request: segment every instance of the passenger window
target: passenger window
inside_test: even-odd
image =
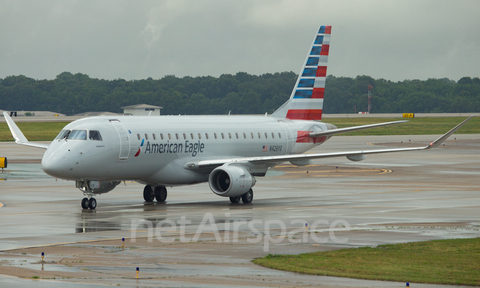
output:
[[[223,140],[224,138],[224,133],[221,133],[221,136]]]
[[[145,140],[148,140],[148,136],[145,132]]]
[[[89,139],[92,140],[98,141],[102,141],[102,138],[99,132],[100,131],[94,130],[90,130],[89,133]]]
[[[179,136],[178,133],[175,133],[176,139],[179,140]]]
[[[246,139],[247,138],[246,133],[243,133],[244,139]]]
[[[161,140],[165,140],[164,139],[163,133],[160,133],[160,136]]]
[[[214,138],[217,139],[217,135],[218,134],[214,133]]]
[[[168,133],[168,137],[170,141],[172,138],[170,133]]]
[[[273,132],[271,133],[272,135],[272,139],[274,139],[274,137],[275,137]]]
[[[280,139],[281,137],[281,133],[279,131],[278,135]]]
[[[69,134],[67,138],[69,140],[87,140],[87,131],[85,130],[72,130]]]
[[[228,133],[229,139],[232,139],[231,133]]]
[[[254,135],[252,131],[251,134],[251,138],[254,139]]]
[[[140,135],[138,133],[137,136],[138,140],[140,140]]]
[[[201,133],[198,133],[198,137],[200,141],[201,139]],[[192,139],[193,139],[193,138],[192,137]]]
[[[153,132],[152,137],[153,135],[153,140],[156,140],[156,136]]]
[[[239,138],[238,133],[235,133],[236,137],[237,140]]]
[[[268,135],[265,131],[265,138],[268,139]]]
[[[185,133],[183,133],[183,137],[185,141],[186,139],[187,138]]]
[[[262,133],[258,132],[258,138],[261,139],[261,134]]]
[[[205,138],[208,139],[209,139],[208,133],[205,133]]]

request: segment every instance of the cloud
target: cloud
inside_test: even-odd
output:
[[[134,1],[118,0],[100,1],[47,0],[43,1],[0,1],[0,25],[7,28],[0,29],[0,78],[21,74],[38,79],[51,79],[64,71],[85,73],[92,77],[111,79],[120,78],[129,79],[160,78],[171,73],[177,76],[214,76],[241,71],[256,74],[290,71],[298,73],[319,25],[328,24],[333,26],[328,73],[337,76],[369,75],[373,77],[393,80],[439,78],[447,77],[456,80],[464,76],[479,77],[480,49],[480,21],[476,15],[480,9],[480,1],[447,1],[443,0],[401,1],[366,0],[362,1],[319,1],[315,0],[291,1],[172,0],[162,1]]]

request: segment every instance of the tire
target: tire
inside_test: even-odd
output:
[[[167,197],[167,191],[166,187],[162,186],[157,186],[154,191],[155,197],[157,201],[158,202],[162,203],[166,201]]]
[[[83,209],[89,209],[89,199],[87,198],[83,198],[81,202],[81,205]]]
[[[243,203],[248,204],[252,202],[253,200],[253,191],[251,188],[250,190],[241,196],[242,200]]]
[[[97,202],[95,198],[90,198],[89,203],[89,205],[88,205],[91,210],[92,210],[96,209],[97,205]]]
[[[145,186],[143,196],[145,201],[148,202],[153,202],[155,196],[152,187],[150,185],[146,185],[148,186]]]
[[[236,204],[240,202],[241,198],[241,196],[233,196],[235,197],[230,197],[230,202],[234,204]]]

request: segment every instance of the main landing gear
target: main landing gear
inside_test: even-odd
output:
[[[82,208],[85,209],[89,209],[93,210],[96,209],[97,205],[97,202],[95,198],[91,197],[90,199],[86,197],[82,199],[81,204]]]
[[[167,197],[167,191],[166,187],[162,186],[158,186],[154,187],[147,185],[144,189],[143,196],[145,201],[148,202],[153,202],[156,198],[157,202],[162,203],[166,201]]]
[[[252,202],[253,200],[253,190],[251,189],[249,189],[249,191],[240,196],[238,196],[230,197],[230,199],[231,203],[236,204],[240,202],[241,199],[244,204],[248,204]]]

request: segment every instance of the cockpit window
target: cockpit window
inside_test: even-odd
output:
[[[87,140],[87,131],[85,130],[72,130],[68,136],[67,139],[70,140]]]
[[[62,130],[57,136],[55,139],[56,140],[60,139],[60,140],[65,138],[68,137],[69,133],[70,135],[71,130]]]
[[[95,130],[90,130],[89,133],[89,139],[91,140],[102,141],[102,138],[99,131]]]

